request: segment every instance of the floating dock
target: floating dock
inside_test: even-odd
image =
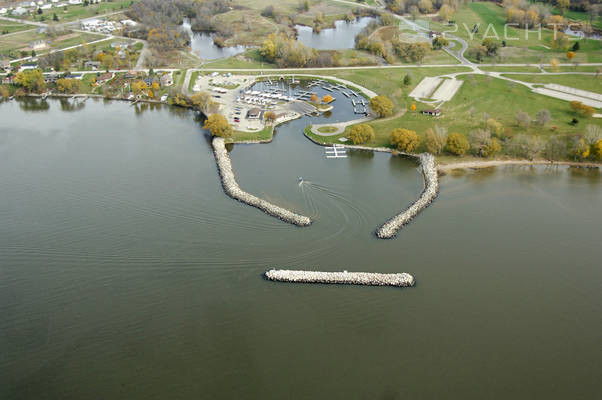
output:
[[[266,279],[279,282],[302,283],[339,284],[378,286],[411,287],[415,285],[415,280],[413,276],[407,273],[386,274],[380,273],[356,272],[349,272],[345,271],[341,272],[303,271],[301,270],[282,270],[272,269],[265,272]]]

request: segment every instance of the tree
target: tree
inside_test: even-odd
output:
[[[589,157],[590,153],[590,145],[589,147],[583,138],[580,138],[582,139],[577,138],[574,143],[573,150],[573,155],[575,159],[583,160]]]
[[[326,94],[322,99],[322,102],[327,104],[333,101],[334,99],[330,94]]]
[[[0,98],[5,99],[9,98],[10,96],[10,92],[6,86],[2,85],[0,85]]]
[[[464,135],[457,133],[453,133],[448,136],[447,141],[447,150],[451,153],[459,156],[465,154],[470,148],[470,144]]]
[[[407,86],[411,84],[411,75],[409,74],[407,74],[404,76],[403,83],[406,87]]]
[[[211,132],[212,136],[216,136],[224,138],[231,137],[233,133],[233,129],[227,121],[225,117],[220,114],[211,114],[207,119],[204,124],[203,128],[207,129]]]
[[[575,57],[576,53],[572,51],[568,51],[566,54],[566,57],[570,60],[571,60]]]
[[[320,102],[320,98],[315,94],[312,94],[310,98],[310,102],[314,103],[318,103]]]
[[[56,13],[53,13],[53,21],[58,22],[59,20],[59,19]]]
[[[45,84],[42,72],[40,69],[32,69],[20,72],[19,71],[15,77],[15,80],[17,84],[23,87],[26,92],[36,92],[38,93],[46,89],[46,84]]]
[[[476,129],[478,130],[471,131],[469,136],[470,140],[470,145],[473,150],[478,156],[485,157],[487,153],[487,150],[491,142],[491,135],[489,130],[483,129]]]
[[[416,107],[417,108],[415,103],[412,103],[410,107],[411,111],[414,112],[416,111]]]
[[[556,5],[557,3],[558,9],[559,7],[563,15],[570,6],[570,0],[557,0]]]
[[[433,154],[437,155],[441,153],[446,143],[447,137],[447,128],[435,125],[435,127],[427,129],[426,134],[426,140],[425,144],[428,151]]]
[[[550,111],[546,109],[539,110],[536,116],[537,123],[542,126],[545,126],[551,119],[551,115]]]
[[[486,148],[482,155],[485,157],[490,157],[496,154],[501,151],[502,147],[498,140],[496,138],[492,138],[489,144]]]
[[[352,127],[350,132],[349,137],[354,144],[363,144],[374,140],[375,134],[371,126],[364,124],[360,124]]]
[[[393,113],[394,106],[391,100],[387,96],[379,95],[372,98],[369,103],[370,107],[378,116],[382,118],[391,116]]]
[[[504,132],[504,128],[502,124],[494,119],[493,118],[489,118],[486,122],[488,129],[495,134],[499,136],[500,135]]]
[[[439,10],[439,15],[443,20],[447,22],[453,17],[454,13],[454,9],[447,4],[444,4]]]
[[[416,132],[408,129],[397,128],[390,132],[390,144],[398,149],[398,150],[410,153],[417,149],[421,142],[421,139]]]
[[[146,84],[144,81],[140,80],[131,84],[131,88],[134,94],[139,94],[141,91],[146,89]]]
[[[521,111],[519,111],[516,115],[516,120],[518,125],[522,127],[528,127],[531,121],[531,118],[528,113]]]
[[[571,101],[570,104],[571,109],[576,113],[581,115],[585,117],[590,117],[594,114],[595,110],[593,107],[586,105],[581,102],[577,101]]]
[[[562,140],[556,136],[551,136],[545,145],[544,149],[544,153],[545,157],[549,160],[558,160],[564,157],[566,153],[566,143]]]
[[[577,40],[577,42],[575,42],[572,48],[572,51],[575,52],[579,51],[580,49],[580,44]]]
[[[597,142],[597,143],[593,145],[593,152],[596,157],[598,160],[602,160],[602,139]]]
[[[600,140],[602,140],[602,127],[595,125],[587,125],[584,138],[587,144],[590,145],[594,145]]]
[[[114,59],[112,55],[108,54],[104,54],[101,61],[104,67],[108,70],[112,67],[114,63]]]
[[[276,114],[272,111],[267,111],[269,112],[264,113],[264,120],[269,123],[273,123],[277,118]]]
[[[441,36],[438,36],[434,38],[432,42],[432,46],[434,50],[438,50],[449,45],[449,41],[445,38]]]
[[[75,79],[62,78],[57,80],[56,85],[57,83],[57,90],[62,93],[74,93],[78,91],[80,85],[80,81]]]
[[[500,46],[500,44],[492,39],[491,38],[487,38],[482,41],[482,46],[483,46],[487,49],[486,51],[487,55],[492,56],[498,55],[497,54],[497,52]]]
[[[206,92],[199,92],[191,97],[191,101],[193,106],[200,111],[206,113],[211,109],[214,104],[210,94]]]

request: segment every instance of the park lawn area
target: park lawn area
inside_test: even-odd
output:
[[[35,30],[31,31],[27,31],[23,32],[7,37],[0,37],[0,52],[7,52],[13,50],[17,50],[28,47],[30,42],[37,40],[47,40],[47,36],[44,34],[39,34]]]
[[[337,131],[338,128],[337,128],[333,126],[326,126],[322,127],[319,127],[318,130],[319,132],[324,133],[331,133]]]
[[[53,41],[50,46],[55,49],[60,49],[73,46],[80,45],[84,42],[91,42],[99,40],[104,38],[107,36],[103,35],[90,33],[75,33],[73,34],[65,35],[65,39],[59,40]],[[109,43],[112,41],[108,40],[106,41]],[[56,38],[61,39],[61,37]]]
[[[263,129],[259,131],[253,132],[234,131],[232,138],[227,140],[228,143],[234,143],[243,141],[254,140],[271,140],[273,135],[273,126],[268,126]]]
[[[505,9],[491,2],[475,2],[461,6],[454,18],[458,28],[458,32],[453,32],[452,27],[435,21],[431,22],[432,28],[443,31],[447,31],[466,40],[470,47],[481,44],[484,36],[501,41],[505,39],[505,33],[504,29],[506,20]],[[540,38],[537,32],[530,32],[528,37],[524,29],[513,27],[508,27],[506,40],[507,46],[502,53],[503,62],[548,62],[552,58],[560,58],[564,63],[564,50],[550,49],[554,33],[551,29],[542,29]],[[578,55],[581,59],[574,61],[585,62],[595,62],[602,57],[601,52],[600,41],[586,40],[593,43],[582,43],[582,49]],[[471,35],[470,31],[475,24],[479,24],[479,29],[477,33]],[[514,52],[513,48],[522,48]],[[484,62],[490,62],[487,58]]]
[[[329,75],[355,82],[379,94],[387,96],[396,104],[397,108],[405,108],[407,96],[422,79],[427,76],[435,76],[459,72],[470,72],[470,68],[458,66],[459,67],[398,68],[341,70],[321,71],[308,71],[305,73],[314,73],[320,75]],[[403,79],[408,74],[412,75],[411,84],[407,86],[403,86]]]
[[[484,66],[478,68],[483,71],[494,72],[523,72],[528,73],[532,72],[535,73],[539,73],[542,71],[537,67],[523,67],[503,66]]]
[[[4,40],[1,35],[20,31],[34,29],[37,27],[30,25],[26,24],[22,24],[17,22],[2,20],[0,20],[0,40]]]
[[[543,68],[547,72],[602,72],[602,66],[583,66],[575,65],[573,66],[562,66],[555,68],[549,66]]]
[[[201,72],[197,71],[193,71],[191,74],[191,75],[188,87],[188,92],[192,92],[194,86],[198,77]]]
[[[441,117],[434,118],[420,114],[419,110],[432,106],[417,104],[417,112],[407,112],[401,117],[383,120],[375,120],[368,123],[374,129],[376,137],[373,143],[368,144],[375,146],[389,146],[389,133],[396,128],[403,128],[416,131],[420,136],[424,137],[426,130],[436,125],[447,127],[449,132],[458,132],[468,136],[471,130],[486,127],[483,118],[484,112],[507,127],[510,135],[521,133],[532,135],[560,135],[565,136],[581,133],[585,125],[602,123],[592,118],[585,120],[581,118],[581,124],[574,126],[569,123],[574,116],[568,102],[533,93],[529,88],[498,79],[477,75],[471,77],[459,76],[465,82],[452,100],[441,107],[443,113]],[[552,120],[543,128],[533,123],[527,128],[519,128],[514,118],[519,111],[527,112],[534,120],[538,110],[546,109],[551,111]],[[339,136],[319,138],[321,142],[333,143],[338,142]],[[417,151],[425,151],[424,141]],[[474,108],[474,118],[471,118],[470,108]],[[351,127],[347,127],[346,134],[348,133]]]
[[[102,14],[105,14],[126,9],[139,0],[114,0],[112,1],[106,1],[96,4],[91,4],[87,6],[81,5],[70,5],[60,8],[51,8],[40,15],[36,14],[32,15],[28,14],[24,19],[36,21],[41,21],[43,15],[45,23],[53,23],[52,18],[54,13],[56,13],[59,19],[59,23],[63,23],[75,20],[83,19],[91,17],[102,17]]]
[[[540,83],[542,84],[553,83],[602,94],[602,77],[597,77],[589,75],[567,75],[569,74],[557,75],[544,74],[534,75],[510,74],[506,77],[530,83]]]

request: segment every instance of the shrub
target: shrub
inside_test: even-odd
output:
[[[421,142],[421,138],[417,134],[415,131],[399,128],[393,130],[390,134],[390,144],[398,149],[398,150],[406,152],[412,152],[417,149]]]
[[[470,149],[470,145],[468,141],[465,136],[459,133],[453,133],[448,136],[447,141],[447,150],[451,153],[459,156],[464,154]]]
[[[364,124],[360,124],[352,127],[350,132],[348,136],[354,144],[364,144],[370,141],[373,141],[375,137],[374,131],[370,125]]]

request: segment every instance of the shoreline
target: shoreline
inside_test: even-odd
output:
[[[467,169],[482,169],[503,166],[523,165],[524,166],[536,166],[540,165],[547,166],[564,166],[591,169],[602,169],[602,163],[588,162],[557,161],[539,160],[532,160],[534,161],[515,159],[517,160],[502,160],[480,161],[460,161],[453,163],[438,164],[437,169],[440,174],[444,175],[454,170]]]

